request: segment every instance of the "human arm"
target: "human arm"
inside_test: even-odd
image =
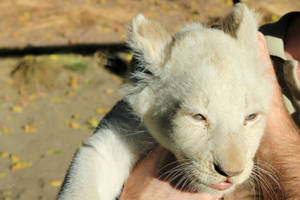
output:
[[[280,185],[280,189],[284,194],[286,199],[295,199],[300,197],[300,140],[299,131],[293,120],[287,111],[284,105],[280,88],[276,79],[275,73],[268,53],[264,36],[259,33],[259,43],[262,55],[268,64],[268,73],[272,78],[274,87],[273,92],[273,96],[271,101],[266,130],[265,134],[262,140],[261,145],[257,154],[257,159],[263,161],[262,163],[266,163],[271,166],[276,172]],[[262,187],[263,192],[265,199],[269,199],[271,194]],[[274,189],[278,189],[276,185],[273,185]]]
[[[293,120],[285,107],[282,95],[268,51],[265,39],[262,33],[258,33],[260,52],[268,67],[266,73],[269,76],[273,86],[273,95],[271,100],[266,129],[256,156],[256,162],[258,166],[254,170],[253,174],[256,180],[249,180],[251,187],[247,186],[247,183],[237,187],[235,191],[229,194],[225,195],[225,199],[240,199],[245,200],[252,199],[256,199],[255,195],[263,195],[264,199],[273,199],[277,200],[286,199],[298,199],[300,196],[300,167],[300,138],[298,130]]]

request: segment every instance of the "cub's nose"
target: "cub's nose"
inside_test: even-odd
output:
[[[223,168],[218,164],[215,164],[214,162],[214,167],[215,171],[221,175],[229,178],[230,177],[236,176],[242,173],[243,171],[244,170],[234,171],[226,170]]]

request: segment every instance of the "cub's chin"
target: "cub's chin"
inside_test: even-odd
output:
[[[253,160],[249,161],[244,171],[239,175],[227,178],[221,175],[214,171],[210,171],[207,173],[202,173],[197,170],[192,170],[195,169],[191,163],[186,163],[178,161],[174,154],[173,155],[170,151],[160,169],[159,172],[159,178],[169,183],[177,189],[189,192],[204,192],[212,194],[223,194],[232,192],[237,186],[247,180],[250,176],[252,171],[253,165]],[[197,175],[192,173],[198,171]]]

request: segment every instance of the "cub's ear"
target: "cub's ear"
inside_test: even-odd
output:
[[[258,38],[257,32],[258,28],[258,16],[254,11],[250,10],[249,9],[245,4],[239,3],[237,4],[236,4],[233,10],[224,20],[222,24],[222,28],[224,32],[229,34],[234,37],[243,45],[245,45],[251,48],[257,48]]]
[[[130,47],[133,51],[137,59],[151,68],[153,68],[149,71],[158,70],[154,68],[160,67],[162,63],[164,63],[166,56],[168,52],[169,46],[172,40],[171,36],[163,26],[156,22],[146,19],[143,15],[139,14],[133,18],[130,28],[128,43]]]

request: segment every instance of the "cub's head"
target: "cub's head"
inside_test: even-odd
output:
[[[257,24],[254,13],[244,5],[238,4],[224,22],[222,30],[208,28],[198,23],[188,24],[173,36],[168,33],[160,24],[149,20],[141,15],[136,16],[132,22],[128,42],[134,53],[135,63],[135,69],[131,85],[127,88],[127,99],[135,111],[142,119],[148,130],[159,143],[173,153],[182,164],[192,188],[198,191],[204,191],[212,193],[223,193],[233,189],[235,185],[242,183],[250,176],[253,166],[253,159],[264,131],[271,90],[269,81],[264,73],[265,65],[259,55],[257,36]]]

